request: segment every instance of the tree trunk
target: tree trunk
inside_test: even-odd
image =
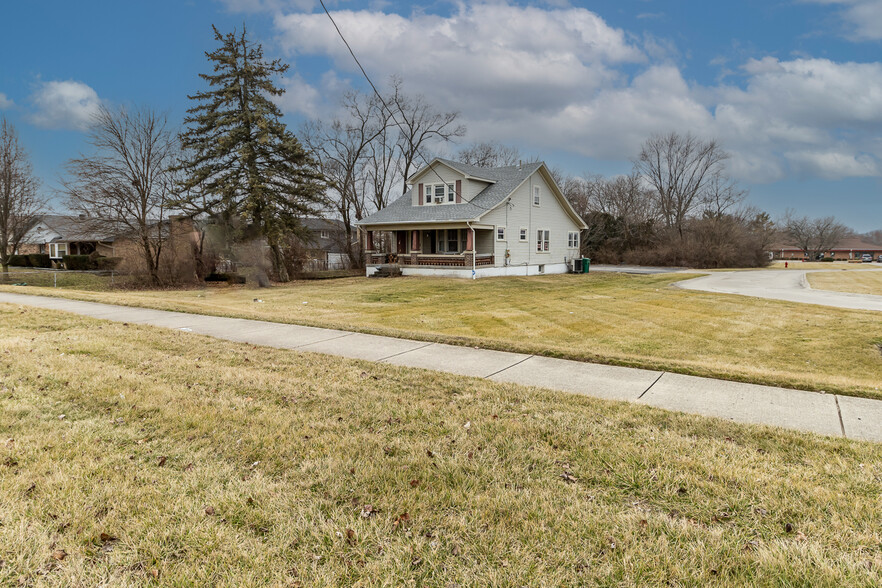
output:
[[[290,282],[290,277],[288,273],[280,247],[276,243],[272,243],[271,247],[274,269],[280,282]]]

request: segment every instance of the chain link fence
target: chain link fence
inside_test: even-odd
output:
[[[103,290],[110,289],[120,286],[125,277],[112,270],[83,271],[77,270],[43,269],[28,268],[24,269],[10,268],[8,272],[0,272],[0,285],[44,287],[57,288],[72,288],[88,290]]]

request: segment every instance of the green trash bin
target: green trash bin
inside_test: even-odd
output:
[[[590,258],[585,257],[583,258],[582,259],[582,269],[583,273],[589,273],[590,269]]]

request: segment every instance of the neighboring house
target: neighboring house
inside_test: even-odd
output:
[[[343,222],[335,219],[313,218],[303,218],[300,223],[309,231],[309,237],[305,239],[305,244],[308,250],[310,264],[316,267],[310,269],[347,269],[350,265],[350,261],[346,251],[346,234]]]
[[[112,257],[115,237],[95,229],[86,216],[44,215],[40,219],[27,234],[18,248],[18,253],[24,254],[35,253],[48,253],[50,258],[54,261],[60,261],[64,255],[88,255],[97,251],[100,255]]]
[[[368,275],[374,274],[382,263],[393,262],[399,264],[404,275],[439,275],[465,277],[566,273],[579,255],[580,230],[588,228],[565,198],[543,162],[496,168],[484,168],[436,158],[427,166],[413,174],[406,182],[412,187],[400,199],[355,224],[365,231],[365,258]],[[392,252],[387,254],[374,250],[375,232],[391,232]]]
[[[823,252],[824,257],[840,260],[847,260],[860,259],[863,254],[871,254],[875,260],[882,252],[882,246],[864,241],[858,238],[844,238],[836,246]],[[775,259],[802,259],[806,254],[797,246],[782,244],[776,244],[771,246],[769,250],[770,258]]]
[[[141,242],[129,233],[111,234],[88,216],[54,215],[44,215],[27,234],[18,248],[19,254],[47,253],[53,262],[60,263],[65,255],[90,255],[94,253],[107,257],[117,257],[121,259],[119,270],[124,271],[139,271],[144,263]],[[190,274],[190,266],[194,266],[194,249],[198,236],[192,221],[185,217],[173,216],[163,221],[162,228],[168,236],[163,247],[167,266],[177,272]]]

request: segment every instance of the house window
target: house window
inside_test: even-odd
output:
[[[424,187],[425,191],[425,196],[424,200],[425,204],[430,204],[432,203],[432,199],[433,189],[432,185],[427,185]]]
[[[538,186],[533,186],[533,205],[535,206],[539,206],[540,204],[540,187]]]
[[[519,233],[519,241],[524,242],[528,241],[528,229],[525,227],[521,227]]]
[[[449,184],[429,184],[424,186],[424,200],[426,204],[433,204],[454,203],[456,199],[455,184],[451,183]]]
[[[458,252],[459,242],[459,230],[453,230],[449,229],[446,231],[447,235],[447,252],[454,253]]]
[[[453,184],[449,184],[447,185],[448,193],[448,199],[447,199],[449,203],[454,203],[456,198],[455,189],[455,185]]]
[[[320,232],[320,238],[324,239],[328,239],[329,237],[329,235],[328,231],[324,230],[323,230],[321,231]]]
[[[539,229],[537,232],[537,252],[549,252],[550,231],[548,230]]]
[[[505,227],[503,226],[497,226],[496,229],[496,239],[499,241],[504,241],[505,239]]]
[[[579,248],[579,232],[568,232],[568,248]]]
[[[49,254],[50,258],[55,259],[59,259],[63,256],[68,254],[67,243],[50,243],[49,246]]]
[[[435,197],[434,202],[437,204],[443,203],[445,194],[445,186],[443,184],[434,186],[434,191]]]

